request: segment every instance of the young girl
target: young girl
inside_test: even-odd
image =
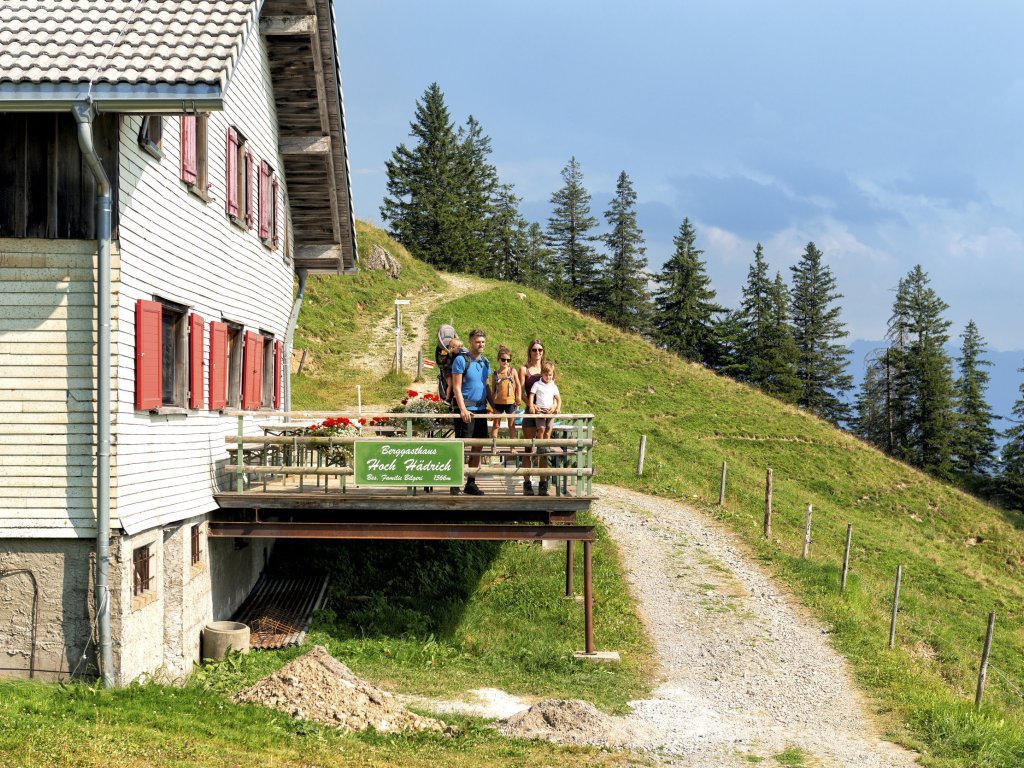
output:
[[[561,405],[560,391],[554,381],[554,365],[549,362],[543,362],[541,369],[541,379],[534,384],[529,394],[529,401],[530,411],[534,413],[551,414],[560,413]],[[553,418],[537,420],[535,437],[542,439],[551,438]],[[539,496],[548,496],[548,483],[546,478],[542,478],[539,487]]]
[[[498,414],[509,414],[508,422],[509,437],[515,440],[516,434],[514,423],[516,406],[521,397],[520,385],[517,373],[511,366],[511,351],[503,344],[498,351],[499,369],[492,374],[492,387],[494,412]],[[497,438],[502,419],[493,420],[492,437]]]

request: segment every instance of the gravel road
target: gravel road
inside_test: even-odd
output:
[[[623,723],[632,735],[627,747],[661,750],[668,764],[680,766],[750,766],[755,758],[767,759],[791,747],[802,751],[806,765],[899,768],[917,765],[913,754],[880,738],[843,660],[830,646],[826,629],[803,612],[744,554],[731,533],[705,516],[679,503],[603,485],[594,509],[617,541],[630,587],[653,640],[660,664],[660,684],[650,699],[632,703],[635,711]]]

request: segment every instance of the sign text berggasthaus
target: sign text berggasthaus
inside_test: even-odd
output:
[[[434,440],[387,442],[357,440],[354,444],[355,485],[372,486],[458,486],[463,485],[463,442],[454,440]]]

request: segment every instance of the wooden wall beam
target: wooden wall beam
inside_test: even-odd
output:
[[[266,36],[299,36],[297,35],[308,36],[316,29],[317,20],[315,15],[308,15],[304,16],[293,16],[263,17],[260,21],[260,33]]]

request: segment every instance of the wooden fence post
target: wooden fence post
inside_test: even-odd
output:
[[[988,663],[994,627],[994,612],[990,612],[988,616],[988,624],[979,673],[975,702],[975,707],[978,708],[981,704],[986,680]]]
[[[895,641],[896,623],[898,611],[899,599],[902,571],[902,566],[900,563],[897,567],[892,607],[888,647],[891,649],[895,647]]]
[[[421,380],[423,375],[423,354],[422,349],[417,352],[417,370],[415,379],[417,382]]]
[[[841,592],[845,592],[847,581],[849,566],[849,558],[851,546],[852,532],[852,524],[848,523],[845,544],[841,582]]]
[[[307,356],[308,349],[303,349],[299,364],[296,372],[296,376],[301,376],[303,367]]]
[[[812,511],[812,505],[808,504],[806,513],[804,538],[801,559],[806,559],[808,555],[811,541]]]
[[[766,539],[770,539],[771,533],[772,503],[773,481],[773,472],[771,468],[768,468],[766,474],[765,506],[764,517],[764,535]]]
[[[719,506],[724,506],[725,499],[727,468],[727,462],[723,461],[722,465],[720,485]]]
[[[645,456],[646,442],[646,435],[641,435],[639,447],[637,466],[637,475],[642,477]]]

